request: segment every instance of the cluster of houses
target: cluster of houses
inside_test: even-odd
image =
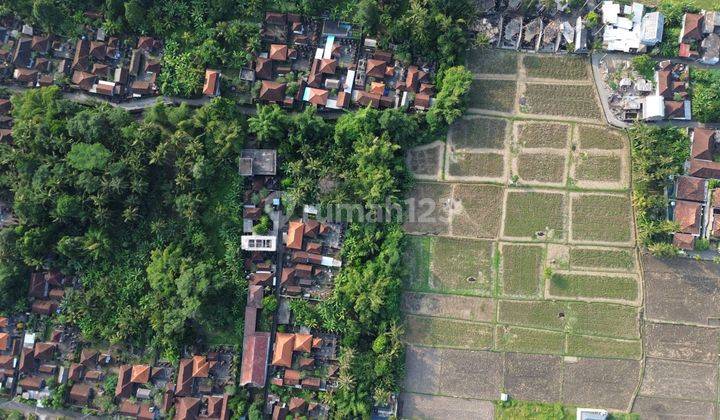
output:
[[[664,16],[658,11],[647,13],[643,4],[635,2],[628,4],[622,4],[607,0],[602,2],[600,10],[604,27],[602,40],[604,48],[609,51],[616,51],[640,53],[647,52],[649,48],[654,46],[663,40]]]
[[[704,128],[694,128],[691,133],[691,149],[690,158],[686,165],[686,175],[678,176],[669,194],[671,199],[670,204],[670,215],[672,220],[678,224],[679,230],[673,234],[673,244],[682,250],[691,251],[695,248],[695,244],[698,239],[720,239],[720,190],[714,183],[716,179],[720,179],[720,162],[716,162],[720,154],[720,131]]]
[[[88,408],[103,413],[145,420],[173,417],[178,420],[205,419],[226,420],[230,418],[226,388],[235,384],[234,354],[223,349],[205,354],[197,354],[180,360],[177,370],[168,362],[153,365],[142,363],[125,363],[125,355],[115,351],[101,351],[88,346],[79,339],[76,331],[71,328],[53,326],[47,315],[51,315],[61,302],[63,286],[72,282],[55,271],[31,274],[29,295],[33,301],[31,314],[38,317],[31,333],[29,319],[0,318],[0,386],[11,396],[19,396],[26,400],[34,400],[40,405],[64,387],[63,403],[78,409]],[[116,377],[114,388],[109,390],[107,381]]]
[[[680,57],[694,59],[704,64],[713,65],[720,62],[720,11],[703,11],[700,13],[686,13],[683,18],[682,28],[680,33],[678,54]]]
[[[39,32],[36,28],[18,21],[8,19],[0,23],[0,82],[9,83],[24,87],[58,86],[72,90],[99,96],[109,100],[118,101],[158,94],[156,80],[161,68],[162,43],[150,37],[121,38],[107,35],[103,29],[87,28],[79,38],[72,39]]]
[[[408,65],[394,58],[392,52],[380,50],[376,40],[367,38],[361,39],[361,34],[350,24],[333,20],[320,20],[304,18],[297,14],[267,12],[261,29],[262,51],[257,54],[252,67],[240,71],[241,79],[255,85],[254,100],[260,103],[272,103],[287,107],[309,104],[325,109],[346,109],[352,106],[383,108],[407,107],[411,109],[424,110],[430,107],[435,93],[432,83],[434,69],[432,63],[423,63]],[[219,96],[222,75],[219,71],[207,69],[203,93],[207,96]]]
[[[277,189],[275,149],[243,149],[239,163],[239,172],[247,181],[243,221],[244,234],[241,241],[242,249],[247,252],[245,267],[249,274],[243,338],[243,351],[239,385],[254,389],[270,388],[265,400],[265,414],[280,420],[288,416],[327,417],[328,407],[320,401],[318,394],[336,386],[338,370],[337,353],[337,336],[296,324],[292,311],[292,301],[303,300],[310,306],[331,295],[334,277],[341,264],[338,256],[342,241],[342,225],[319,221],[317,208],[304,205],[301,218],[285,222],[281,203],[282,195]],[[266,299],[276,302],[275,308],[267,308]],[[277,392],[280,386],[285,392]]]

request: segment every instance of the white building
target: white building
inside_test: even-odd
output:
[[[643,109],[643,119],[646,121],[655,121],[664,119],[665,115],[664,98],[659,95],[649,95],[644,98]]]
[[[604,1],[601,8],[603,22],[605,26],[603,36],[603,43],[605,48],[612,51],[618,51],[631,52],[644,51],[649,47],[659,43],[662,39],[664,23],[664,16],[658,12],[644,14],[644,6],[638,2],[631,5],[621,5],[612,1]]]

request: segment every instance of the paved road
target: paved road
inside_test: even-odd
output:
[[[18,410],[26,415],[33,414],[37,416],[41,419],[50,419],[54,420],[64,418],[96,420],[102,419],[100,417],[82,414],[80,412],[67,410],[56,410],[34,407],[23,404],[16,401],[8,401],[0,403],[0,408],[7,410]]]
[[[631,127],[632,123],[625,122],[619,119],[611,112],[608,100],[608,96],[602,76],[599,70],[599,64],[602,59],[610,58],[621,59],[630,59],[637,55],[622,53],[612,53],[603,52],[592,54],[591,59],[593,77],[601,102],[606,121],[612,126],[625,129]],[[696,121],[674,120],[663,120],[665,121],[647,122],[649,124],[661,126],[672,126],[689,128],[700,127],[716,128],[720,130],[720,124],[704,124]],[[717,66],[709,66],[689,60],[677,58],[669,60],[675,63],[691,64],[699,68],[717,68]]]

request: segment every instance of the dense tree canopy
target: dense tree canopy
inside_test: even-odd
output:
[[[69,295],[64,318],[79,325],[87,338],[137,344],[150,344],[170,357],[199,334],[219,326],[232,331],[241,320],[241,295],[245,282],[240,266],[241,200],[242,184],[234,164],[244,137],[245,123],[232,104],[220,99],[195,112],[186,107],[169,108],[159,104],[139,122],[123,110],[106,106],[85,109],[61,99],[56,88],[29,91],[13,98],[15,147],[3,146],[8,158],[2,162],[2,182],[12,193],[19,224],[13,230],[4,232],[1,239],[10,245],[0,257],[0,280],[10,283],[31,269],[54,268],[79,277],[85,291]]]

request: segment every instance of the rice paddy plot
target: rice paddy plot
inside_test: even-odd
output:
[[[534,114],[557,116],[564,116],[599,120],[601,116],[599,107],[595,97],[595,92],[593,87],[589,85],[568,85],[528,83],[525,92],[526,104],[526,108],[523,112]]]
[[[572,239],[580,241],[626,242],[632,241],[632,229],[633,223],[630,204],[630,199],[626,196],[598,194],[572,195],[572,216],[571,221]]]
[[[588,78],[588,61],[582,58],[570,56],[557,57],[555,56],[548,56],[528,55],[523,58],[523,66],[525,67],[528,77],[539,78],[545,78],[563,80],[580,80]]]
[[[585,154],[581,154],[576,164],[575,173],[575,177],[579,180],[583,180],[607,182],[618,182],[622,180],[622,159],[618,156],[591,155]]]
[[[428,285],[431,291],[472,295],[490,295],[493,289],[492,258],[494,250],[494,242],[460,238],[438,237],[432,242],[430,264],[430,277]]]
[[[449,134],[452,145],[456,148],[466,148],[475,149],[479,148],[502,149],[505,147],[505,140],[508,121],[504,119],[494,118],[477,117],[473,116],[459,119],[452,125]]]
[[[512,326],[498,325],[496,329],[495,349],[499,351],[505,351],[529,353],[556,354],[564,354],[565,340],[564,333],[560,332],[539,330]]]
[[[517,125],[517,141],[520,146],[524,148],[547,148],[566,149],[570,129],[569,125],[557,123],[545,123],[525,122]]]
[[[479,74],[517,74],[517,62],[518,60],[517,53],[509,51],[504,51],[488,48],[475,48],[468,51],[467,66],[471,72]]]
[[[468,107],[473,108],[505,112],[512,112],[514,107],[516,91],[516,82],[504,80],[473,80],[468,97]]]
[[[617,131],[609,129],[604,127],[584,125],[578,126],[579,142],[580,150],[589,149],[615,150],[624,148],[625,141],[623,139],[623,134]]]
[[[577,335],[567,335],[567,354],[572,356],[612,358],[631,359],[640,360],[642,352],[642,342],[639,340],[621,340],[602,337],[585,336]]]
[[[436,347],[475,349],[490,349],[493,344],[493,325],[472,322],[440,318],[406,315],[405,319],[406,327],[405,341],[413,344]]]
[[[568,311],[566,314],[568,328],[568,332],[576,334],[611,337],[615,338],[636,339],[640,338],[639,329],[639,319],[638,308],[631,306],[616,304],[593,302],[595,303],[583,302],[568,302]]]
[[[633,270],[635,267],[635,258],[634,251],[630,249],[608,249],[592,248],[572,247],[569,252],[569,266],[575,269],[581,268],[598,269],[612,269]]]
[[[561,331],[565,330],[567,306],[565,302],[560,301],[538,300],[499,300],[498,321],[499,323],[550,330]]]
[[[458,236],[481,238],[493,238],[497,237],[502,216],[502,202],[503,188],[499,186],[470,184],[455,184],[454,189],[455,210],[452,220],[452,234]]]
[[[571,274],[561,273],[554,273],[551,277],[549,283],[549,294],[556,297],[575,298],[612,299],[618,300],[635,301],[638,296],[638,283],[636,278],[632,277],[617,275],[595,275],[575,273]]]
[[[503,244],[501,249],[502,259],[502,291],[504,295],[529,296],[537,296],[540,292],[541,273],[544,260],[544,251],[542,246],[531,245]]]
[[[543,234],[542,240],[547,237],[559,239],[564,237],[565,201],[565,196],[561,193],[540,192],[532,191],[509,191],[505,205],[506,213],[504,229],[504,235],[512,237],[536,237],[539,232]]]
[[[504,174],[504,155],[497,153],[456,152],[451,155],[448,170],[448,176],[467,177],[480,177],[501,178]]]
[[[521,153],[518,158],[517,167],[518,165],[518,174],[521,180],[538,182],[559,183],[563,183],[566,166],[566,157],[563,155],[553,154]]]

